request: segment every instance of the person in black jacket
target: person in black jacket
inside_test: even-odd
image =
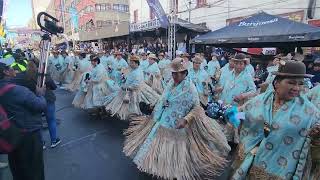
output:
[[[56,84],[55,84],[50,75],[46,75],[46,92],[44,97],[45,97],[47,104],[46,114],[46,118],[48,125],[49,132],[51,141],[51,148],[53,148],[60,144],[61,142],[60,138],[57,137],[57,123],[55,113],[55,105],[56,97],[53,91],[57,88]],[[14,80],[15,80],[16,84],[27,87],[28,88],[32,91],[35,92],[35,90],[37,82],[37,60],[33,61],[28,61],[27,71],[24,73],[19,74]],[[45,149],[45,145],[43,145],[44,150]]]
[[[24,135],[21,139],[20,142],[13,151],[8,154],[9,166],[14,180],[45,180],[44,171],[43,154],[41,136],[41,130],[42,126],[41,113],[46,110],[46,101],[44,97],[46,89],[44,88],[36,87],[35,94],[27,88],[22,86],[16,85],[15,87],[0,97],[1,104],[8,114],[8,116],[16,126],[22,129],[25,129]],[[0,88],[13,83],[12,81],[16,74],[14,70],[6,64],[0,63]]]

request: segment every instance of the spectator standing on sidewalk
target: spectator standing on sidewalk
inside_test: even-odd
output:
[[[9,165],[14,180],[45,180],[44,171],[43,154],[41,136],[41,130],[42,126],[41,113],[46,110],[46,101],[44,97],[45,92],[45,88],[36,87],[36,95],[26,87],[17,85],[0,97],[0,101],[13,123],[18,127],[26,130],[20,142],[13,151],[8,154]],[[9,66],[3,63],[0,63],[0,88],[13,83],[12,80],[16,74],[14,70]]]

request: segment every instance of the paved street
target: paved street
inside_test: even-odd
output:
[[[110,118],[102,120],[90,118],[87,112],[73,108],[71,104],[73,98],[73,94],[62,90],[56,92],[58,98],[56,104],[57,118],[62,120],[58,128],[58,133],[62,140],[62,144],[55,149],[47,148],[44,153],[45,162],[46,180],[104,180],[147,180],[152,178],[144,173],[140,173],[130,159],[124,156],[122,152],[123,137],[122,132],[128,125],[128,123],[120,121]],[[7,168],[4,172],[0,170],[0,180],[11,180],[9,171]],[[49,146],[49,135],[48,131],[44,131],[44,137],[47,142]]]
[[[58,178],[60,180],[69,180],[73,179],[82,180],[103,180],[107,179],[118,180],[123,180],[128,179],[132,180],[145,179],[152,179],[146,175],[139,172],[129,158],[125,157],[122,151],[122,145],[123,141],[122,130],[127,127],[127,123],[118,121],[113,119],[99,120],[90,119],[87,113],[81,110],[73,108],[71,104],[73,98],[73,94],[62,90],[56,92],[58,98],[56,104],[57,118],[62,120],[58,128],[58,133],[62,139],[62,143],[58,148],[54,149],[47,148],[44,153],[46,180],[54,180]],[[1,173],[2,175],[1,179],[6,180],[10,180],[9,171],[7,168],[6,171]],[[49,144],[49,135],[48,131],[44,131],[44,136],[48,146]]]

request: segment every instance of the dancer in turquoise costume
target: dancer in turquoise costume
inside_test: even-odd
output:
[[[85,72],[90,72],[90,71],[92,67],[89,60],[86,58],[86,54],[82,52],[78,52],[79,54],[79,55],[76,59],[74,63],[73,69],[75,72],[74,78],[72,82],[68,85],[67,84],[66,89],[73,92],[78,90],[80,87],[81,80]]]
[[[319,85],[315,87],[310,90],[307,94],[308,99],[320,110],[320,85]]]
[[[234,64],[234,69],[229,76],[230,77],[225,76],[222,83],[220,82],[218,83],[222,86],[216,88],[217,93],[221,92],[219,99],[223,101],[224,104],[231,105],[241,105],[251,97],[255,94],[256,90],[255,84],[252,76],[245,71],[245,54],[239,53],[231,60]],[[225,135],[226,135],[229,142],[238,143],[239,139],[238,133],[238,129],[233,128],[230,124],[221,124],[224,130]]]
[[[162,79],[160,70],[158,65],[156,61],[158,59],[155,54],[149,54],[149,65],[144,72],[145,82],[154,90],[160,94],[163,92],[163,89],[161,81]]]
[[[193,68],[189,70],[188,77],[194,84],[196,88],[199,95],[199,98],[202,105],[205,106],[208,104],[208,100],[209,92],[208,85],[207,85],[210,81],[208,73],[203,69],[201,69],[201,65],[203,61],[202,57],[196,56],[197,57],[193,58]]]
[[[223,82],[220,91],[222,90],[222,92],[220,98],[224,103],[234,105],[242,104],[250,97],[256,92],[256,87],[254,83],[253,77],[245,71],[245,64],[246,62],[245,55],[241,53],[238,53],[233,59],[233,61],[235,65],[234,69],[230,75],[229,77],[223,77],[226,79],[222,80]]]
[[[64,61],[64,59],[59,53],[59,52],[54,50],[53,53],[52,51],[53,56],[49,58],[49,70],[51,74],[52,78],[55,82],[60,84],[61,86],[64,79],[63,75],[67,67]]]
[[[171,62],[170,60],[165,58],[165,54],[160,52],[158,56],[159,60],[158,64],[162,78],[161,82],[162,84],[163,89],[165,88],[168,83],[171,79],[171,72],[169,68],[169,66]]]
[[[264,179],[287,180],[318,180],[320,177],[319,161],[320,135],[320,111],[309,101],[305,97],[300,95],[300,91],[303,84],[303,78],[307,77],[305,65],[301,62],[287,61],[284,64],[280,64],[278,72],[275,72],[276,77],[273,83],[274,90],[266,92],[257,96],[248,102],[242,109],[245,114],[245,118],[242,122],[238,155],[234,164],[236,170],[231,180],[243,180],[247,179],[251,180]]]
[[[207,67],[207,71],[210,77],[215,77],[216,73],[220,71],[220,66],[219,62],[217,58],[218,55],[214,54],[212,54],[212,58],[210,62],[209,60]]]
[[[197,91],[194,85],[187,77],[187,70],[188,68],[181,58],[178,58],[173,60],[170,66],[172,73],[173,79],[166,88],[160,100],[156,105],[152,116],[143,116],[133,117],[129,129],[125,131],[126,137],[124,151],[126,155],[132,157],[134,162],[140,170],[164,179],[175,179],[179,180],[190,179],[199,179],[212,178],[223,170],[226,164],[225,154],[226,156],[230,149],[219,125],[206,116],[199,104],[199,99]]]
[[[131,56],[129,64],[131,69],[129,73],[125,75],[125,77],[122,82],[121,87],[116,90],[105,97],[104,105],[107,112],[109,112],[112,116],[116,115],[120,117],[121,120],[128,120],[129,115],[142,115],[139,104],[141,101],[148,105],[154,106],[158,100],[160,96],[150,87],[144,82],[144,78],[142,70],[139,67],[139,58],[135,56]]]
[[[233,59],[230,59],[229,62],[230,63],[228,63],[224,66],[221,68],[221,75],[219,81],[219,85],[222,86],[223,86],[227,78],[231,76],[232,73],[234,68],[234,63]]]
[[[149,61],[146,53],[144,52],[143,52],[139,55],[141,56],[140,65],[139,66],[143,72],[147,69],[149,65]]]
[[[64,78],[64,83],[66,84],[70,84],[72,81],[74,77],[74,73],[75,74],[72,68],[74,63],[74,57],[73,55],[69,55],[66,51],[62,51],[61,54],[64,59],[64,61],[66,65],[66,69],[63,76]],[[72,52],[69,54],[73,54]]]
[[[118,51],[114,53],[115,57],[112,62],[111,65],[111,69],[110,78],[112,79],[120,85],[121,84],[122,72],[124,69],[128,68],[128,64],[122,57],[122,53]]]

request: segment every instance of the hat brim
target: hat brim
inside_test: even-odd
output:
[[[284,73],[276,72],[272,72],[273,75],[280,76],[295,77],[307,78],[311,78],[315,75],[307,74],[298,74]]]
[[[233,61],[247,61],[246,57],[245,59],[242,59],[232,58]]]

